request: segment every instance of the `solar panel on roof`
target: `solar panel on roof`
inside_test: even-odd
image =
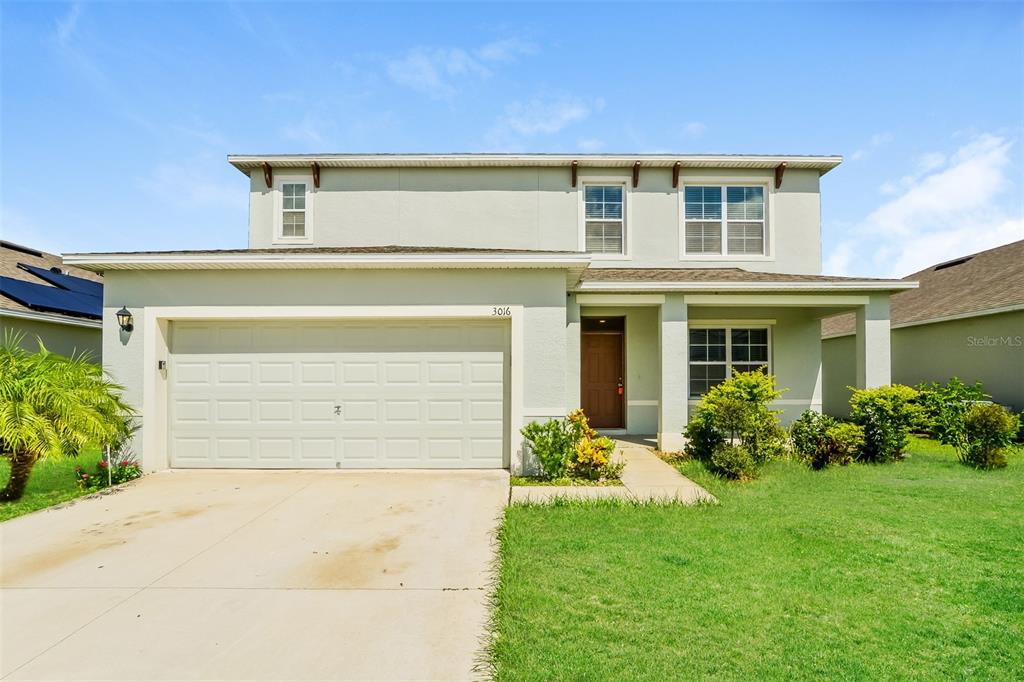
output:
[[[101,283],[70,275],[23,263],[18,263],[20,268],[58,287],[71,291],[101,298],[103,289]]]
[[[100,319],[102,315],[102,299],[98,297],[40,284],[26,282],[3,276],[0,280],[0,293],[30,308],[41,311],[52,312]]]

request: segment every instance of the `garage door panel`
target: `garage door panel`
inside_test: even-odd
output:
[[[173,325],[169,376],[169,442],[172,466],[333,467],[407,467],[412,468],[501,467],[505,458],[504,424],[508,336],[507,325],[432,323],[383,324],[367,323],[274,324],[246,330],[240,323]]]

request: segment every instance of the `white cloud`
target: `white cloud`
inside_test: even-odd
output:
[[[402,57],[388,62],[387,67],[388,76],[396,84],[413,89],[436,99],[444,99],[458,92],[454,82],[460,77],[472,75],[482,78],[490,77],[491,72],[462,48],[414,48]]]
[[[519,135],[528,137],[540,134],[551,134],[559,132],[573,123],[586,119],[590,114],[594,106],[600,107],[604,104],[600,100],[592,104],[580,98],[567,96],[560,96],[553,98],[535,98],[525,101],[517,101],[509,104],[499,122],[500,127],[506,128]]]
[[[516,38],[507,38],[491,42],[474,49],[466,49],[458,47],[419,47],[408,50],[399,57],[386,61],[386,74],[395,84],[415,90],[436,99],[444,99],[454,96],[458,91],[458,84],[468,78],[487,79],[494,73],[488,64],[511,63],[520,57],[535,54],[540,50],[537,45]]]
[[[63,47],[67,45],[74,36],[83,9],[79,3],[73,3],[66,14],[58,20],[56,25],[55,34],[58,44]]]
[[[285,126],[281,132],[282,136],[288,140],[300,142],[308,144],[320,144],[324,141],[324,137],[321,131],[320,125],[315,121],[311,115],[306,114],[301,121]]]
[[[855,150],[851,155],[851,160],[855,161],[863,159],[875,150],[886,145],[891,142],[894,138],[893,134],[889,132],[880,132],[872,135],[866,146]]]
[[[530,56],[539,52],[539,47],[535,44],[515,38],[507,38],[491,42],[476,49],[476,55],[482,60],[496,62],[511,62],[522,56]]]
[[[215,207],[233,209],[244,212],[248,199],[247,193],[239,188],[237,183],[232,183],[221,180],[207,168],[217,161],[212,157],[204,157],[183,161],[158,163],[147,176],[139,179],[137,183],[140,189],[155,199],[166,203],[180,209],[195,209]]]
[[[701,135],[706,131],[707,127],[704,123],[697,121],[689,122],[684,125],[683,129],[686,134],[693,137],[697,137]]]
[[[847,232],[851,236],[834,248],[825,261],[825,271],[830,274],[842,274],[904,276],[933,264],[1024,238],[1024,216],[1019,202],[1003,200],[1013,186],[1009,175],[1011,140],[983,133],[948,156],[936,152],[920,157],[915,173],[882,185],[892,196]]]

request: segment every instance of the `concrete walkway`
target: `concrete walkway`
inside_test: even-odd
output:
[[[582,499],[614,498],[638,501],[673,500],[688,504],[703,502],[715,502],[716,498],[655,455],[652,448],[640,442],[617,440],[616,457],[626,463],[622,475],[622,486],[512,486],[510,502],[530,501],[543,502],[557,498]]]

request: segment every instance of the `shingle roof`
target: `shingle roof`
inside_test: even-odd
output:
[[[57,290],[61,289],[18,265],[23,264],[49,270],[56,267],[63,273],[93,282],[102,283],[102,277],[90,271],[64,264],[60,256],[44,252],[4,241],[0,241],[0,276],[35,285],[46,286]],[[35,309],[11,298],[4,292],[0,292],[0,311],[37,312]],[[74,316],[60,315],[63,317],[74,318]]]
[[[248,249],[175,250],[169,251],[144,251],[116,252],[120,255],[128,256],[135,255],[161,255],[172,256],[211,255],[321,254],[328,255],[420,254],[424,255],[469,254],[575,254],[579,252],[540,250],[463,247],[382,245],[376,246],[325,247],[279,247]],[[83,254],[67,254],[79,256]]]
[[[974,314],[1024,305],[1024,239],[1013,243],[935,265],[907,276],[903,280],[919,282],[919,288],[894,294],[891,298],[891,324],[895,326],[927,322],[954,316]],[[851,313],[824,319],[822,327],[823,336],[828,337],[845,335],[855,332],[855,318]]]
[[[772,283],[779,282],[819,282],[823,284],[849,282],[873,282],[882,283],[898,281],[894,280],[814,275],[787,274],[749,271],[737,268],[589,268],[583,276],[584,282],[655,282],[678,283],[699,282],[703,283],[728,282]]]

